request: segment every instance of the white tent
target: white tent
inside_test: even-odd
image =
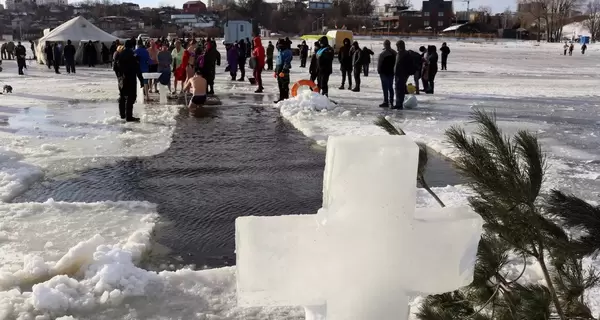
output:
[[[101,47],[102,43],[110,47],[111,43],[120,39],[106,32],[94,25],[80,15],[62,24],[48,33],[38,40],[38,44],[36,48],[36,55],[39,63],[46,63],[46,57],[44,51],[46,44],[49,43],[60,42],[63,48],[66,43],[70,39],[77,49],[76,62],[80,63],[83,57],[83,44],[92,41],[95,45],[98,56],[100,58]]]

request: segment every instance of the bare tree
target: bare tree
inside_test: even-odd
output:
[[[583,21],[584,26],[589,29],[591,35],[592,41],[596,41],[600,39],[600,0],[592,0],[587,5],[587,12],[586,10],[587,19]]]
[[[477,10],[478,12],[485,13],[488,15],[491,15],[492,13],[492,8],[489,6],[479,6],[479,8]]]
[[[562,37],[562,31],[563,27],[568,21],[568,19],[573,11],[579,9],[581,4],[580,0],[519,0],[520,13],[522,24],[526,25],[535,24],[538,32],[538,40],[541,40],[541,30],[545,31],[546,39],[553,42],[560,41]]]
[[[413,5],[412,4],[411,0],[393,0],[392,3],[393,6],[405,7],[412,8]]]

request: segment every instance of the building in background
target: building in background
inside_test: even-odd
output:
[[[204,13],[208,10],[207,9],[206,5],[201,1],[189,1],[183,4],[183,11],[186,13],[191,14],[195,14]]]
[[[452,25],[454,18],[453,1],[435,0],[422,1],[423,28],[427,29],[436,30],[443,30],[448,27]]]
[[[66,0],[36,0],[37,5],[46,5],[48,6],[53,5],[57,5],[64,6],[68,5],[68,1]]]
[[[421,11],[415,10],[410,10],[409,7],[401,6],[385,5],[383,12],[380,12],[379,23],[380,21],[380,28],[385,31],[412,32],[424,29],[423,24],[423,16]]]
[[[5,5],[7,10],[21,10],[25,8],[27,4],[36,4],[36,0],[5,0]]]

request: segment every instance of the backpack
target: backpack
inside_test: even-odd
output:
[[[420,54],[414,51],[410,50],[408,52],[410,59],[412,63],[408,66],[407,67],[407,73],[412,75],[413,74],[414,74],[421,69],[422,63],[422,59]]]

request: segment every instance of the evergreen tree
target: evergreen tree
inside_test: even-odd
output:
[[[471,117],[477,128],[471,138],[461,127],[452,127],[445,134],[457,152],[455,166],[466,178],[474,194],[469,199],[470,206],[484,219],[484,234],[479,244],[473,282],[468,286],[452,293],[430,296],[426,298],[417,315],[420,320],[521,320],[546,320],[554,316],[562,320],[571,319],[594,319],[583,299],[584,291],[598,285],[598,274],[593,268],[583,269],[582,258],[598,253],[600,246],[600,208],[591,205],[580,199],[555,191],[546,200],[541,195],[546,163],[536,136],[522,130],[512,137],[505,136],[497,125],[494,116],[477,110]],[[519,281],[530,262],[537,262],[543,273],[545,285],[529,284]],[[515,256],[523,261],[523,268],[517,277],[509,278],[503,269]],[[563,229],[570,227],[584,229],[585,235],[573,238]],[[394,126],[381,117],[377,124],[391,134]]]

